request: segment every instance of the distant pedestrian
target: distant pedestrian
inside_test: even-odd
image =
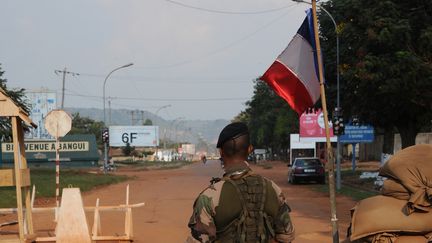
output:
[[[203,155],[202,154],[201,159],[203,163],[204,164],[205,164],[207,160],[205,155]]]
[[[213,178],[210,185],[197,197],[193,207],[193,212],[188,225],[191,229],[192,237],[201,242],[236,243],[243,243],[292,242],[294,238],[294,229],[289,215],[290,209],[280,188],[272,181],[252,172],[246,160],[253,149],[249,141],[249,132],[247,126],[243,123],[231,123],[221,131],[217,145],[224,165],[225,173],[222,178]]]
[[[327,163],[326,156],[326,151],[324,148],[322,151],[321,149],[320,155],[320,159],[321,163],[325,164]]]

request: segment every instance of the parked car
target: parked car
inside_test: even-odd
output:
[[[325,171],[324,166],[318,158],[314,157],[302,157],[300,158],[296,158],[293,163],[291,168],[288,174],[288,183],[294,184],[300,181],[314,181],[321,184],[325,184]]]

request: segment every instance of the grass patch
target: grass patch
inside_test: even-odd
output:
[[[266,163],[258,163],[255,165],[262,167],[264,169],[271,169],[274,167],[270,164]]]
[[[123,166],[132,167],[139,170],[157,170],[176,169],[181,168],[181,167],[192,164],[194,162],[188,161],[173,161],[169,162],[161,161],[120,161],[122,162],[117,162],[115,163],[121,167]]]
[[[128,176],[105,174],[93,174],[78,170],[66,170],[64,169],[60,171],[60,188],[71,187],[77,187],[81,189],[81,191],[88,191],[98,186],[108,185],[118,183],[127,180]],[[41,198],[55,197],[55,169],[31,169],[31,179],[32,185],[36,185],[36,198]],[[4,187],[0,189],[0,207],[16,207],[16,196],[15,187]]]
[[[337,195],[338,194],[350,197],[356,201],[359,201],[379,194],[379,192],[374,192],[361,190],[361,189],[349,186],[342,185],[340,190],[337,191]],[[329,189],[328,185],[317,185],[313,188],[317,191],[328,193]]]
[[[374,189],[374,184],[375,178],[360,179],[359,177],[363,171],[342,170],[341,173],[342,184],[341,189],[337,191],[338,194],[350,197],[357,201],[380,194],[380,192]],[[329,190],[328,185],[318,185],[314,188],[318,191],[328,193]]]

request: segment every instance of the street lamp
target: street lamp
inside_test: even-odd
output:
[[[178,120],[185,119],[185,117],[178,117],[176,118],[170,122],[169,128],[170,132],[169,135],[169,139],[171,139],[172,131],[171,133],[172,127],[174,124],[174,123],[178,121]],[[164,132],[165,130],[164,134],[164,149],[166,149],[166,135],[167,131],[166,130],[167,130],[165,127]]]
[[[171,104],[163,106],[162,106],[157,109],[155,113],[156,118],[157,116],[159,111],[165,108],[171,107]]]
[[[104,124],[106,124],[106,111],[105,107],[106,101],[104,100],[106,100],[105,96],[106,84],[107,80],[113,72],[114,72],[120,69],[132,66],[133,64],[134,63],[130,63],[125,65],[124,65],[120,67],[116,68],[109,73],[106,77],[103,84],[103,104],[104,120]]]
[[[103,115],[104,123],[105,127],[107,127],[106,120],[106,102],[105,93],[106,83],[111,74],[116,71],[123,68],[129,67],[133,65],[133,63],[130,63],[116,68],[109,73],[106,77],[103,84]],[[106,172],[108,159],[108,142],[104,142],[104,172]]]
[[[331,14],[323,7],[319,5],[317,5],[317,7],[324,11],[330,18],[333,24],[335,29],[336,39],[336,63],[337,85],[337,102],[335,111],[338,115],[341,111],[340,102],[340,87],[339,56],[339,33],[337,29],[337,25],[336,22]],[[341,190],[341,164],[340,141],[340,137],[338,134],[337,139],[337,148],[336,163],[337,167],[336,172],[336,186],[337,190]],[[293,0],[294,2],[312,4],[303,0]]]
[[[185,122],[184,120],[179,120],[175,127],[175,141],[178,145],[178,127],[181,126],[179,125]],[[176,146],[178,147],[180,146]]]
[[[166,108],[171,107],[170,103],[169,105],[165,105],[158,108],[155,113],[155,118],[157,118],[158,112],[162,109]],[[158,145],[156,145],[156,151],[155,155],[156,153],[156,158],[158,158]]]

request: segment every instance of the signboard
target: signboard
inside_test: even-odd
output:
[[[318,138],[318,137],[322,138],[326,136],[325,131],[323,112],[320,110],[316,110],[315,112],[309,113],[303,113],[300,117],[300,137],[303,138],[307,137],[312,138]],[[333,133],[332,124],[330,120],[329,123],[330,133],[330,137],[334,137]]]
[[[38,91],[34,91],[26,92],[26,95],[31,105],[30,117],[34,123],[38,126],[36,129],[30,129],[30,131],[25,134],[26,138],[37,139],[51,139],[52,137],[45,128],[44,124],[44,120],[48,113],[52,110],[56,108],[56,91],[42,90]]]
[[[316,110],[311,113],[304,113],[300,116],[300,120],[299,124],[300,126],[299,141],[302,142],[326,142],[326,138],[323,112],[320,110]],[[335,142],[337,141],[337,137],[333,135],[333,130],[331,121],[329,119],[330,141]]]
[[[254,149],[254,153],[257,154],[266,154],[266,149]]]
[[[369,143],[373,142],[374,138],[374,128],[371,126],[365,126],[367,125],[362,126],[358,126],[346,125],[345,128],[345,134],[340,136],[340,142],[347,143]]]
[[[25,142],[24,144],[26,153],[27,152],[32,152],[36,153],[41,152],[54,152],[56,151],[55,146],[55,141],[48,141],[44,142]],[[60,152],[72,152],[85,151],[89,151],[89,142],[87,141],[70,141],[66,142],[59,142]],[[15,150],[14,149],[13,143],[2,143],[2,152],[7,153],[11,153]]]
[[[195,154],[195,144],[183,144],[181,145],[182,151],[183,153],[187,154],[191,154],[191,155]]]
[[[57,138],[65,136],[71,129],[72,127],[72,117],[63,110],[51,110],[47,115],[45,119],[45,127],[49,134],[54,137]]]
[[[93,166],[99,159],[98,149],[96,143],[96,139],[94,134],[77,134],[75,135],[68,135],[61,137],[59,142],[60,154],[60,161],[70,161],[67,166],[71,165],[84,166]],[[56,149],[55,140],[33,140],[25,140],[24,145],[27,162],[32,163],[43,163],[55,160],[56,158]],[[14,148],[13,143],[2,143],[2,158],[4,163],[13,163],[14,160],[13,155],[13,150]],[[49,167],[53,165],[53,163],[49,163]]]
[[[109,126],[109,142],[110,146],[115,147],[124,147],[128,142],[130,146],[143,147],[154,147],[159,146],[159,126]]]

